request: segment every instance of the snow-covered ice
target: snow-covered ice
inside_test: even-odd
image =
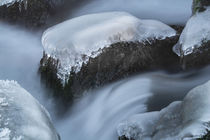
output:
[[[203,43],[210,40],[210,28],[209,24],[210,20],[210,7],[208,7],[206,11],[198,13],[197,13],[190,18],[185,27],[180,37],[179,41],[174,47],[174,52],[178,55],[182,54],[180,52],[180,51],[184,54],[182,55],[187,55],[193,52],[194,49],[200,47],[202,44]]]
[[[56,131],[52,125],[49,114],[48,113],[44,108],[44,107],[37,102],[29,93],[18,85],[17,82],[13,81],[4,81],[0,80],[0,139],[3,140],[21,140],[25,139],[36,140],[57,140],[59,139]]]
[[[121,136],[125,135],[129,138],[133,138],[136,140],[186,140],[198,138],[206,133],[206,130],[210,130],[210,109],[209,111],[210,105],[210,81],[202,85],[197,87],[191,90],[184,99],[183,101],[178,101],[174,102],[167,107],[161,110],[161,111],[145,113],[146,114],[140,114],[132,117],[119,124],[118,129],[118,135]]]
[[[93,14],[83,16],[68,20],[51,28],[44,32],[42,39],[42,43],[44,47],[45,52],[50,56],[54,58],[59,60],[60,64],[58,71],[58,78],[65,80],[65,75],[67,77],[73,66],[76,72],[79,71],[83,63],[86,63],[90,57],[96,57],[104,47],[107,47],[114,43],[118,42],[127,41],[145,41],[149,39],[162,39],[176,35],[176,31],[167,25],[158,21],[154,20],[141,20],[127,13],[123,12],[109,12],[105,13]]]

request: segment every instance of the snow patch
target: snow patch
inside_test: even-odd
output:
[[[179,42],[175,45],[173,49],[176,54],[180,56],[181,55],[187,55],[192,53],[195,48],[201,47],[202,43],[204,43],[210,40],[210,28],[209,24],[210,20],[210,7],[207,7],[207,10],[203,12],[199,12],[192,16],[187,23],[180,37]],[[183,54],[180,53],[182,52]]]
[[[38,140],[36,139],[43,140],[58,140],[57,132],[55,130],[50,120],[48,113],[43,107],[43,106],[38,103],[37,100],[32,97],[27,91],[20,87],[20,86],[17,82],[13,81],[4,81],[0,80],[0,139],[3,140],[19,140],[23,139]]]
[[[92,14],[79,17],[66,21],[51,28],[44,32],[42,39],[42,43],[45,51],[47,55],[59,60],[58,78],[62,79],[64,82],[70,71],[73,70],[78,73],[83,63],[87,63],[90,57],[95,57],[99,54],[102,49],[109,46],[114,43],[126,41],[126,42],[133,41],[146,41],[150,39],[164,39],[167,37],[176,36],[176,31],[170,27],[158,21],[152,20],[141,20],[127,13],[123,12],[108,12],[106,13]]]
[[[179,140],[181,139],[186,140],[198,138],[205,134],[206,130],[210,130],[210,110],[209,112],[210,104],[210,81],[205,84],[197,87],[190,91],[183,101],[174,102],[167,107],[158,112],[151,112],[143,114],[136,115],[123,122],[119,124],[117,131],[119,136],[123,136],[124,135],[128,138],[133,138],[136,140]]]

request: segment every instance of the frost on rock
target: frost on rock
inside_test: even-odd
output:
[[[138,115],[134,116],[123,122],[118,126],[118,136],[125,136],[128,138],[133,138],[136,140],[187,140],[192,139],[199,138],[203,135],[205,135],[210,128],[210,109],[209,111],[210,105],[210,81],[205,84],[197,87],[190,91],[183,101],[178,101],[171,104],[167,107],[158,112],[152,112]]]
[[[28,1],[26,0],[1,0],[0,2],[0,6],[5,5],[9,6],[15,3],[16,2],[22,3],[20,2],[24,1]]]
[[[0,139],[3,140],[58,140],[58,137],[56,132],[53,126],[52,125],[48,114],[44,108],[25,90],[18,85],[15,81],[1,81],[0,79]]]
[[[185,27],[180,37],[179,42],[175,45],[173,49],[176,54],[180,56],[191,54],[195,48],[197,48],[201,47],[203,43],[205,43],[210,40],[210,28],[209,24],[210,20],[210,7],[209,7],[203,12],[197,13],[190,18]]]
[[[24,2],[25,9],[27,9],[27,5],[28,1],[31,2],[29,1],[33,1],[31,0],[0,0],[0,6],[7,5],[8,6],[12,5],[16,2],[20,3],[23,2]],[[64,0],[49,0],[49,4],[50,3],[54,5],[61,5],[59,4],[63,3]],[[48,0],[44,0],[42,1],[46,1]]]
[[[80,69],[83,63],[87,63],[90,57],[94,58],[98,55],[103,48],[108,47],[112,44],[117,42],[144,41],[148,41],[151,39],[162,39],[176,35],[176,31],[170,27],[158,21],[152,20],[141,20],[127,13],[123,12],[110,12],[106,13],[92,14],[79,17],[66,21],[51,28],[44,32],[42,39],[43,44],[45,53],[50,57],[54,58],[55,60],[59,60],[59,66],[57,75],[59,79],[65,80],[67,75],[68,76],[71,70],[78,72]]]

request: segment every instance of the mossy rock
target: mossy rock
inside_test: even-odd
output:
[[[198,12],[202,12],[205,11],[207,6],[210,6],[210,1],[208,0],[193,0],[192,11],[192,13],[193,15]]]
[[[71,72],[68,82],[63,86],[60,81],[57,77],[57,70],[59,67],[59,61],[47,56],[45,53],[40,63],[40,73],[42,78],[45,82],[47,86],[53,89],[55,96],[60,96],[64,102],[71,102],[75,98],[81,95],[84,91],[124,78],[136,74],[150,70],[158,70],[163,69],[171,71],[177,71],[181,69],[179,63],[179,57],[172,52],[172,48],[178,40],[178,36],[170,38],[167,38],[163,40],[151,40],[148,42],[121,42],[113,44],[109,47],[103,49],[101,54],[94,58],[90,58],[87,64],[83,64],[80,71],[77,73]]]
[[[39,27],[45,25],[49,16],[49,15],[53,14],[54,7],[50,1],[44,0],[27,0],[27,2],[24,0],[25,1],[18,2],[12,3],[14,4],[0,6],[0,19],[8,22],[13,24],[15,23],[19,23],[22,25],[29,27]]]

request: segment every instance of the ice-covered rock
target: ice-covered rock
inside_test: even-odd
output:
[[[42,39],[42,41],[44,48],[44,54],[42,59],[40,62],[40,70],[41,76],[45,83],[55,91],[56,96],[62,97],[64,101],[70,102],[69,100],[76,96],[80,96],[82,92],[105,84],[147,70],[169,68],[174,70],[178,68],[179,58],[172,52],[172,48],[178,40],[178,36],[175,30],[167,25],[158,21],[152,20],[142,20],[124,12],[110,12],[106,13],[101,13],[82,16],[66,21],[51,28],[44,32]]]
[[[14,81],[4,81],[0,80],[0,139],[3,140],[59,140],[59,139],[58,135],[51,122],[50,117],[47,111],[45,110],[43,106],[38,103],[37,100],[33,98],[30,94]]]
[[[161,40],[166,38],[171,37],[176,35],[176,31],[164,24],[158,21],[152,20],[141,20],[127,13],[123,12],[110,12],[108,13],[104,13],[87,15],[76,18],[69,20],[50,28],[43,34],[42,41],[44,48],[45,53],[49,56],[59,61],[59,67],[58,71],[57,76],[64,81],[66,80],[72,70],[76,72],[80,71],[83,63],[87,63],[90,57],[93,58],[99,55],[104,47],[108,47],[112,44],[119,42],[145,42],[149,40],[153,40],[157,39]]]
[[[210,40],[210,29],[209,25],[210,19],[210,6],[206,11],[199,13],[196,14],[190,18],[185,27],[180,37],[178,44],[174,47],[174,51],[179,55],[187,55],[193,52],[194,49],[202,46],[202,44]]]
[[[209,64],[210,56],[209,57],[210,47],[209,49],[210,41],[210,29],[209,25],[210,19],[210,7],[206,7],[206,10],[202,12],[198,12],[191,17],[187,23],[181,35],[177,44],[173,47],[173,51],[179,56],[180,56],[182,64],[185,68],[192,68],[201,67],[206,65]]]
[[[209,112],[210,104],[210,81],[202,85],[197,87],[191,90],[184,99],[183,101],[174,102],[165,108],[160,111],[147,113],[134,116],[123,122],[119,124],[118,129],[118,135],[128,138],[132,138],[136,140],[186,140],[199,138],[206,134],[210,127],[210,110]]]

